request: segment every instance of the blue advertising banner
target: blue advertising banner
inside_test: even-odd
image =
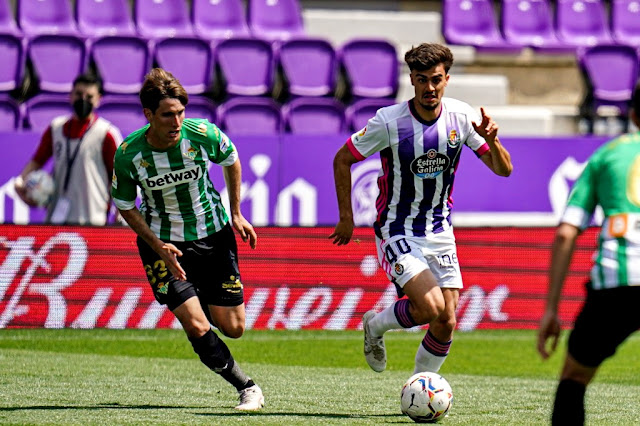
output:
[[[454,224],[466,226],[552,226],[556,224],[573,182],[577,179],[590,155],[607,140],[602,137],[577,137],[555,138],[503,138],[502,143],[510,152],[515,172],[508,178],[495,176],[469,149],[464,149],[457,173],[452,196],[454,203]],[[256,226],[333,226],[338,218],[332,163],[335,153],[345,142],[349,135],[316,136],[283,134],[267,136],[230,136],[238,148],[243,170],[242,197],[241,209],[246,218]],[[0,133],[4,156],[0,157],[0,223],[40,223],[44,216],[44,209],[30,209],[18,198],[13,189],[13,180],[35,152],[40,135],[28,132]],[[370,226],[375,217],[376,181],[380,168],[379,156],[375,155],[352,166],[354,218],[357,226]],[[210,171],[215,186],[222,194],[226,194],[222,169],[214,166]]]

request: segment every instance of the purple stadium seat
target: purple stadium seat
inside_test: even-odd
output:
[[[346,130],[344,106],[339,102],[332,98],[316,97],[301,97],[293,100],[283,106],[282,111],[283,120],[287,131],[296,134],[335,134],[344,133]]]
[[[247,21],[252,34],[258,37],[273,40],[286,40],[294,36],[300,36],[304,35],[304,29],[301,8],[298,0],[248,0],[247,12],[248,16]]]
[[[54,94],[42,93],[28,100],[23,104],[24,108],[24,113],[27,123],[26,127],[32,131],[37,132],[42,132],[48,127],[52,119],[59,116],[72,114],[72,110],[68,94]]]
[[[14,17],[12,8],[11,4],[9,0],[0,0],[0,33],[7,34],[17,35],[21,35],[21,32]]]
[[[20,87],[24,75],[26,52],[26,44],[24,40],[17,35],[7,33],[5,34],[0,34],[0,58],[3,58],[0,62],[0,91],[10,91]]]
[[[221,41],[215,48],[215,61],[220,68],[226,92],[230,95],[251,96],[261,96],[272,92],[274,81],[274,56],[271,44],[265,40],[241,37]]]
[[[288,92],[295,96],[324,96],[333,94],[336,84],[337,66],[336,53],[329,41],[318,38],[294,38],[282,43],[278,49],[277,56],[288,86]]]
[[[394,97],[398,88],[398,70],[399,66],[396,49],[392,43],[382,39],[353,39],[343,44],[337,52],[339,60],[344,68],[352,94],[355,98],[372,97]]]
[[[189,7],[189,3],[182,0],[135,0],[135,16],[138,31],[140,35],[152,39],[171,37],[182,37],[194,35],[190,19]]]
[[[21,109],[17,102],[12,98],[5,94],[0,94],[0,131],[13,131],[21,129],[22,125],[22,120],[23,118]]]
[[[626,116],[634,87],[640,76],[640,54],[636,48],[628,45],[610,44],[602,44],[596,46],[582,47],[578,49],[577,54],[578,61],[587,79],[587,85],[591,90],[593,98],[592,111],[596,112],[599,106],[612,106],[618,108],[621,116]]]
[[[611,9],[611,23],[613,36],[616,42],[623,44],[628,44],[640,46],[640,0],[612,0]]]
[[[264,97],[236,97],[227,101],[219,107],[217,112],[218,118],[221,128],[231,136],[242,135],[267,135],[279,134],[282,129],[282,124],[280,111],[280,107],[273,99]]]
[[[514,45],[518,45],[524,47],[532,47],[538,50],[575,52],[575,47],[565,45],[559,41],[555,33],[554,22],[554,13],[550,0],[503,0],[501,20],[505,40]]]
[[[599,44],[607,44],[612,42],[611,34],[608,28],[608,21],[604,4],[601,0],[558,0],[556,14],[557,36],[561,42],[578,47],[581,46],[591,46]]]
[[[78,35],[78,30],[73,16],[70,0],[17,0],[18,20],[19,26],[27,36],[31,36],[39,34],[47,34]]]
[[[214,103],[209,99],[205,97],[201,96],[189,96],[189,102],[185,110],[185,117],[190,118],[205,118],[212,123],[216,123],[216,108]]]
[[[348,130],[354,132],[359,131],[367,125],[368,120],[375,116],[378,109],[395,104],[395,100],[391,98],[367,98],[365,99],[361,99],[355,102],[346,108],[345,114]]]
[[[30,39],[28,50],[28,54],[38,78],[40,90],[44,91],[68,93],[72,87],[72,83],[76,76],[82,73],[86,70],[88,60],[88,49],[85,41],[73,35],[51,35],[41,34]]]
[[[76,12],[78,27],[81,33],[86,36],[94,38],[98,37],[119,35],[126,36],[132,36],[137,35],[130,8],[130,2],[127,0],[76,0]]]
[[[142,86],[145,75],[152,65],[152,54],[148,43],[137,36],[105,36],[95,40],[91,47],[91,55],[103,83],[103,88],[106,93],[132,94],[138,92]]]
[[[250,32],[246,20],[243,5],[241,0],[193,0],[192,7],[192,19],[194,30],[197,36],[209,40],[219,40],[234,37],[250,36]]]
[[[520,47],[511,44],[505,40],[500,32],[493,5],[492,0],[444,0],[442,16],[443,35],[447,43],[455,45],[470,45],[480,50],[510,53],[519,51]]]
[[[171,72],[180,82],[189,94],[200,94],[206,92],[209,88],[211,84],[213,72],[213,55],[212,48],[209,42],[199,38],[176,37],[161,40],[156,43],[154,57],[159,66]]]
[[[148,123],[143,113],[143,109],[138,95],[105,95],[101,100],[100,104],[96,111],[98,115],[109,121],[117,127],[118,127],[124,138],[130,133],[144,126]]]

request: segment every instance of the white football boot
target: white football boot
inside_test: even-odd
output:
[[[264,397],[261,389],[258,385],[254,385],[250,387],[239,391],[239,397],[240,403],[235,408],[236,410],[245,411],[255,411],[259,410],[264,407]]]
[[[369,321],[377,314],[373,309],[364,314],[362,319],[364,334],[364,354],[367,362],[371,369],[377,372],[381,372],[385,370],[387,361],[385,345],[383,336],[376,336],[372,335],[369,329]]]

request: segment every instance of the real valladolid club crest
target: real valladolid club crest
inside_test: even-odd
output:
[[[461,141],[457,131],[454,129],[452,129],[449,134],[448,141],[448,146],[452,148],[456,148],[459,145]]]

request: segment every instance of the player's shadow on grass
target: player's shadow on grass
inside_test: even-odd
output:
[[[256,417],[260,416],[279,417],[284,416],[288,417],[293,416],[317,418],[338,419],[355,419],[382,418],[391,419],[396,418],[399,420],[395,422],[389,420],[385,420],[390,423],[406,423],[406,417],[400,414],[341,414],[319,413],[297,412],[277,412],[259,411],[257,412],[236,412],[230,413],[226,412],[204,413],[194,413],[201,416],[230,417],[236,417],[247,416]]]
[[[0,412],[5,412],[35,410],[91,410],[114,409],[131,409],[146,410],[151,409],[155,410],[162,409],[194,409],[203,408],[205,407],[187,406],[149,405],[128,405],[117,403],[101,403],[103,404],[89,405],[42,405],[28,406],[6,407],[0,407]]]

